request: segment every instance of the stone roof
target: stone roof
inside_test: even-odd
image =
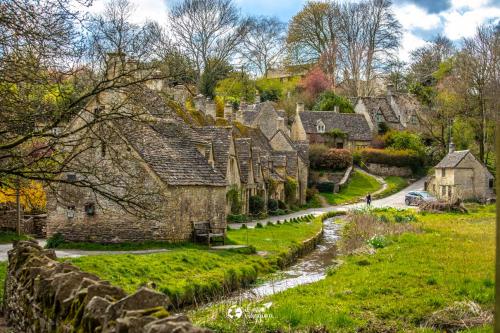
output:
[[[463,160],[466,155],[470,153],[470,151],[468,150],[464,150],[462,151],[455,151],[447,154],[435,167],[436,168],[454,168]]]
[[[293,143],[295,148],[302,158],[304,162],[308,165],[309,163],[309,142],[307,141],[299,141]]]
[[[224,176],[227,172],[232,135],[231,133],[232,129],[231,127],[223,127],[207,126],[205,127],[199,127],[195,129],[200,135],[208,140],[211,140],[214,148],[214,152],[215,166]]]
[[[385,96],[383,97],[363,97],[359,98],[364,104],[372,119],[376,119],[376,113],[380,110],[386,122],[396,124],[401,124],[398,118],[390,104],[389,99]]]
[[[248,179],[250,167],[251,149],[251,138],[239,138],[235,140],[235,145],[236,153],[240,169],[240,175],[242,183],[248,183]]]
[[[318,133],[316,125],[320,119],[325,125],[325,132],[327,132],[337,128],[348,134],[348,139],[358,141],[372,141],[372,133],[368,124],[365,118],[362,114],[350,113],[338,113],[330,111],[305,111],[300,113],[301,120],[306,133],[310,134],[313,133]]]
[[[182,186],[226,186],[226,182],[223,175],[209,164],[206,159],[198,150],[191,139],[189,132],[184,131],[180,123],[172,121],[156,121],[149,123],[126,120],[120,120],[117,125],[122,134],[143,159],[158,176],[162,180],[169,185]]]

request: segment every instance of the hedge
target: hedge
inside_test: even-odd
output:
[[[372,148],[369,148],[361,150],[361,158],[364,163],[384,164],[384,165],[400,167],[410,167],[413,171],[417,170],[423,166],[424,162],[423,157],[416,152],[412,150],[377,149]]]
[[[324,145],[311,145],[310,152],[309,151],[310,166],[312,169],[319,170],[343,170],[347,168],[352,165],[353,160],[352,155],[350,151],[346,149],[330,149]]]

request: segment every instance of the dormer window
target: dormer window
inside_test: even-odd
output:
[[[379,109],[376,114],[375,117],[377,123],[381,123],[384,122],[384,117],[382,111]]]
[[[317,132],[320,133],[325,133],[325,124],[320,120],[319,120],[316,125]]]

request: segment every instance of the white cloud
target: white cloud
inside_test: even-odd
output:
[[[438,14],[430,14],[425,10],[413,4],[409,4],[401,6],[397,6],[393,9],[397,18],[404,28],[410,30],[416,28],[427,30],[431,30],[436,28],[440,26],[441,20]]]
[[[474,9],[483,7],[487,5],[492,1],[489,0],[451,0],[451,8],[454,9],[466,9],[466,8],[470,9]]]
[[[399,53],[400,58],[402,61],[409,62],[410,58],[410,53],[414,50],[427,44],[428,42],[423,39],[416,36],[412,33],[409,31],[404,31],[403,36]]]
[[[477,26],[484,23],[490,19],[494,19],[500,17],[500,8],[492,7],[484,7],[466,11],[461,11],[454,9],[444,12],[440,14],[445,22],[443,31],[445,36],[446,36],[452,40],[457,40],[464,37],[472,37],[476,31]]]

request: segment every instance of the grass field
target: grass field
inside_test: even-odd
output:
[[[393,176],[389,176],[384,178],[384,179],[388,186],[385,190],[374,196],[374,199],[387,197],[400,191],[409,185],[409,183],[407,179],[402,177]]]
[[[270,318],[260,322],[227,320],[227,307],[221,306],[195,313],[192,317],[196,323],[221,331],[229,332],[243,328],[247,331],[258,332],[264,331],[301,332],[324,329],[330,332],[409,332],[429,332],[433,330],[420,328],[433,312],[444,309],[458,301],[474,301],[487,311],[492,310],[494,299],[494,257],[495,235],[495,211],[493,206],[473,209],[470,214],[436,214],[418,215],[417,220],[422,232],[402,234],[391,238],[391,243],[373,255],[354,255],[343,257],[346,262],[331,275],[319,282],[294,288],[265,299],[259,304],[273,302],[269,312]],[[487,326],[471,329],[470,332],[491,332],[492,328]],[[257,306],[248,303],[247,307]]]
[[[228,243],[251,245],[251,249],[267,252],[266,256],[257,255],[247,249],[240,251],[216,251],[200,246],[187,244],[173,248],[168,252],[143,255],[104,255],[83,257],[63,260],[70,262],[84,270],[93,273],[110,282],[123,288],[128,292],[134,292],[139,286],[154,283],[158,289],[170,296],[177,307],[203,302],[254,282],[258,277],[275,271],[286,255],[298,247],[300,242],[313,236],[321,230],[322,222],[320,218],[316,218],[309,222],[290,222],[276,226],[272,225],[263,228],[232,230],[228,231]]]
[[[349,203],[356,202],[364,198],[368,193],[372,193],[380,189],[382,186],[376,179],[370,176],[360,172],[356,170],[353,174],[347,185],[338,192],[340,193],[321,193],[321,195],[325,197],[330,205],[337,205]]]

